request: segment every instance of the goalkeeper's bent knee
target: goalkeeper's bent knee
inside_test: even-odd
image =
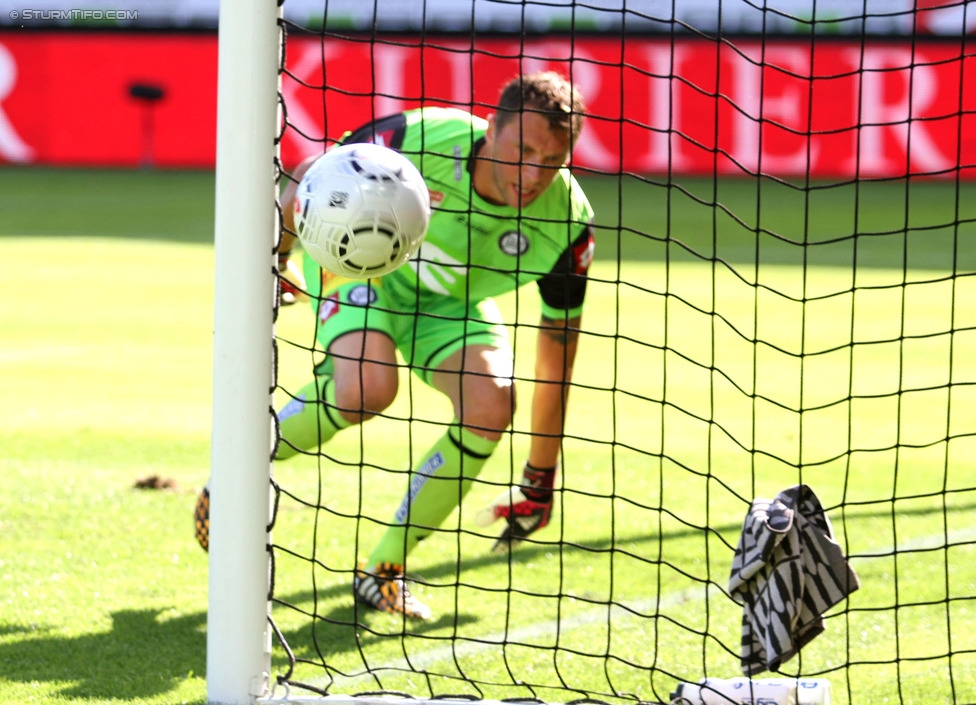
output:
[[[281,460],[289,458],[300,452],[316,448],[329,441],[340,430],[352,424],[341,416],[335,406],[335,381],[330,377],[320,377],[303,387],[278,413],[279,439],[274,459]]]

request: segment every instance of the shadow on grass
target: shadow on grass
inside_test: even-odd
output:
[[[276,609],[302,609],[294,606],[320,603],[338,598],[346,601],[329,611],[310,616],[297,628],[283,630],[281,636],[299,664],[317,664],[323,676],[314,682],[292,682],[299,687],[324,692],[328,687],[328,665],[341,655],[344,665],[349,654],[360,654],[362,659],[358,669],[345,665],[341,678],[354,679],[356,692],[385,689],[384,674],[376,669],[376,664],[367,662],[363,650],[366,643],[382,639],[397,639],[407,636],[421,637],[435,631],[449,629],[454,633],[465,625],[478,622],[483,616],[476,612],[448,612],[436,615],[434,620],[427,622],[403,619],[400,615],[387,615],[354,603],[350,579],[317,591],[301,590],[276,595]],[[606,553],[627,545],[627,552],[641,551],[641,547],[701,535],[704,530],[689,526],[662,533],[636,532],[604,537],[585,544],[548,542],[543,539],[536,543],[523,543],[514,553],[498,555],[488,552],[476,557],[465,557],[461,573],[473,570],[481,567],[502,564],[511,561],[514,566],[536,563],[554,551],[583,551],[591,553]],[[452,585],[458,578],[458,565],[451,560],[426,566],[422,575],[412,576],[419,584]],[[710,527],[709,532],[729,537],[740,529],[742,524]],[[449,643],[440,638],[431,648]],[[532,615],[526,615],[526,622],[533,622]],[[401,668],[393,665],[391,673]],[[654,552],[648,547],[648,556]]]
[[[581,179],[597,213],[596,259],[615,261],[722,262],[748,268],[776,265],[971,271],[976,265],[976,210],[973,206],[976,184],[932,180],[794,184],[765,179],[721,179],[678,177],[666,180],[629,175],[622,177],[590,177]]]
[[[0,660],[3,678],[8,681],[33,682],[63,682],[67,684],[59,693],[63,697],[138,701],[169,692],[192,674],[203,675],[206,667],[206,613],[200,613],[159,621],[160,609],[145,610],[123,610],[112,613],[112,627],[109,631],[72,637],[59,636],[49,633],[0,645]],[[9,630],[26,634],[35,630],[24,627]]]
[[[198,170],[59,169],[40,167],[0,166],[0,236],[55,236],[110,237],[208,244],[213,244],[215,184],[213,171]]]
[[[202,612],[161,620],[162,609],[116,611],[112,615],[112,627],[108,631],[69,637],[23,625],[6,625],[2,634],[21,637],[0,645],[2,677],[11,682],[54,682],[67,684],[59,693],[62,697],[138,701],[171,692],[187,677],[206,673],[206,614]],[[308,619],[300,627],[284,631],[283,637],[300,661],[320,664],[324,681],[311,686],[322,689],[327,678],[325,665],[339,655],[361,652],[364,640],[417,636],[477,622],[482,616],[474,612],[444,613],[431,622],[406,621],[356,605],[348,581],[318,591],[300,590],[276,596],[277,609],[342,597],[343,603],[328,612]],[[575,544],[562,544],[561,550],[605,553],[627,545],[627,551],[655,555],[654,546],[662,542],[678,541],[707,533],[718,536],[730,547],[729,558],[742,524],[730,522],[705,529],[691,525],[659,534],[647,531],[633,531]],[[465,560],[463,571],[510,561],[514,564],[536,563],[561,546],[556,541],[522,545],[514,554],[502,555],[486,554]],[[963,501],[948,510],[935,499],[930,507],[906,507],[898,515],[971,514],[976,508],[976,501]],[[441,585],[457,579],[458,566],[450,560],[429,566],[419,580]],[[849,510],[844,521],[848,523],[892,515],[888,505],[875,507],[858,506]],[[369,675],[369,664],[362,662],[363,687],[383,688],[382,674]]]
[[[865,267],[970,271],[976,268],[976,183],[932,180],[794,184],[765,179],[674,178],[579,174],[579,178],[596,212],[596,259],[605,261],[700,262],[722,261],[745,268],[770,265]],[[213,244],[215,180],[213,170],[58,169],[38,167],[0,166],[0,236],[96,236]]]
[[[145,610],[123,610],[113,613],[111,630],[74,637],[57,636],[49,630],[38,634],[32,627],[12,625],[3,629],[6,635],[33,636],[0,645],[0,661],[3,665],[3,677],[10,681],[71,683],[59,692],[64,697],[138,700],[167,693],[191,674],[204,674],[206,663],[205,612],[160,621],[161,609]],[[342,582],[318,591],[317,598],[322,601],[346,597],[347,602],[282,635],[301,661],[324,665],[336,656],[360,651],[363,640],[406,635],[419,636],[438,630],[474,623],[481,617],[473,613],[444,613],[431,622],[403,621],[354,604],[350,585]],[[597,552],[613,551],[615,546],[638,547],[702,535],[703,529],[692,526],[658,535],[645,532],[633,532],[577,545],[565,545],[563,550]],[[536,562],[558,546],[555,542],[523,546],[510,556],[487,554],[465,561],[465,570],[510,561],[520,564]],[[423,578],[437,584],[453,580],[457,574],[457,565],[446,561],[426,568]],[[276,597],[282,607],[313,601],[316,596],[309,589]],[[860,508],[847,516],[847,521],[888,515],[889,510]],[[728,539],[735,536],[742,525],[730,523],[707,529]],[[942,513],[942,507],[912,508],[903,513],[918,514]],[[370,677],[375,688],[384,687],[381,673]],[[951,510],[964,513],[976,509],[972,503]],[[368,674],[368,665],[363,662],[363,673]],[[311,686],[322,689],[322,682]]]
[[[380,613],[354,604],[350,582],[342,582],[317,591],[301,590],[276,595],[276,609],[303,609],[294,605],[308,605],[337,599],[346,601],[333,609],[311,616],[297,628],[284,630],[281,636],[296,658],[297,664],[316,664],[321,669],[322,677],[311,683],[293,683],[304,688],[323,690],[329,686],[328,665],[341,656],[345,665],[349,654],[361,653],[366,642],[387,638],[398,639],[404,636],[420,636],[435,631],[478,622],[480,615],[473,612],[439,614],[433,622],[420,622]],[[661,543],[675,542],[708,534],[716,537],[728,547],[727,557],[713,554],[712,559],[720,562],[726,558],[730,567],[742,522],[730,522],[705,528],[691,525],[663,532],[633,531],[575,544],[542,541],[535,544],[523,544],[515,553],[504,555],[487,554],[465,559],[461,575],[466,571],[511,561],[513,565],[537,564],[554,551],[580,551],[597,554],[614,551],[652,556],[660,554],[657,548]],[[364,654],[358,668],[345,667],[342,677],[355,679],[357,690],[384,689],[383,674],[375,670],[376,664],[367,662]],[[445,561],[425,568],[422,576],[415,576],[419,584],[449,585],[458,579],[458,566],[453,562]],[[976,501],[964,502],[947,509],[934,500],[932,506],[918,506],[899,509],[899,516],[931,516],[950,512],[958,516],[966,516],[976,509]],[[892,516],[890,506],[860,506],[849,509],[843,519],[848,525]],[[725,574],[721,574],[711,586],[723,591]],[[835,514],[840,508],[828,508],[828,514]],[[748,503],[743,504],[743,518],[748,510]]]

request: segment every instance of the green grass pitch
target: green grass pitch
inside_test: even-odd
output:
[[[830,674],[836,703],[976,702],[976,538],[971,519],[976,502],[976,231],[976,187],[946,183],[865,183],[804,190],[770,182],[687,179],[675,184],[626,178],[585,179],[599,215],[598,246],[568,424],[562,502],[553,524],[539,535],[551,544],[521,549],[509,561],[489,555],[490,538],[468,517],[495,494],[524,455],[531,384],[522,380],[514,435],[491,461],[452,526],[462,531],[435,535],[418,550],[410,568],[429,583],[418,590],[440,618],[400,640],[394,616],[353,614],[349,574],[400,499],[405,468],[440,431],[435,425],[399,418],[448,418],[445,402],[404,378],[404,392],[388,417],[337,438],[320,470],[316,458],[298,458],[275,467],[281,485],[309,497],[321,492],[326,511],[316,516],[285,496],[274,537],[285,546],[317,551],[318,567],[284,557],[277,564],[277,597],[327,618],[313,626],[291,610],[275,607],[276,618],[299,657],[314,660],[313,631],[330,670],[300,665],[297,678],[354,692],[379,688],[525,698],[529,689],[497,684],[523,681],[540,697],[563,703],[587,694],[630,693],[648,702],[666,696],[679,677],[736,676],[740,610],[721,593],[748,499],[807,481],[822,499],[862,581],[862,589],[795,662],[807,674],[853,664]],[[211,390],[213,176],[204,172],[126,172],[8,168],[0,170],[0,253],[7,268],[0,282],[0,473],[6,490],[0,495],[0,702],[197,704],[205,699],[207,560],[193,540],[191,514],[195,492],[208,476]],[[293,390],[306,379],[310,354],[287,342],[309,343],[310,310],[295,306],[280,313],[280,384]],[[530,377],[536,294],[529,290],[500,302],[513,318],[520,377]],[[154,475],[176,485],[160,491],[134,489],[135,482]],[[367,470],[362,491],[351,467],[366,462],[400,471]],[[361,505],[372,521],[347,519]]]

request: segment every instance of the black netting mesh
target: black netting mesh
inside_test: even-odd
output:
[[[328,694],[398,693],[413,697],[666,702],[679,682],[742,676],[743,607],[729,593],[734,554],[752,501],[804,484],[815,493],[832,524],[834,538],[860,579],[860,589],[825,611],[825,630],[764,678],[783,675],[830,680],[834,703],[976,702],[976,363],[976,190],[974,183],[972,12],[962,3],[944,3],[940,36],[924,34],[938,2],[901,9],[875,3],[812,3],[806,16],[751,3],[737,25],[736,2],[681,14],[671,2],[361,2],[361,7],[324,0],[319,13],[286,14],[282,67],[281,185],[304,157],[323,153],[351,129],[401,111],[440,105],[488,117],[502,85],[514,75],[551,68],[573,81],[586,97],[585,133],[573,151],[571,170],[593,204],[596,247],[580,330],[552,522],[509,555],[490,553],[498,526],[482,528],[474,515],[520,476],[529,446],[541,299],[534,284],[497,297],[514,348],[519,410],[461,507],[409,556],[413,592],[435,612],[428,622],[378,612],[353,603],[353,574],[388,525],[430,447],[452,421],[451,405],[402,365],[397,400],[368,423],[342,431],[330,442],[275,465],[274,607],[276,677],[295,691]],[[277,323],[279,408],[293,400],[323,358],[315,328],[335,303],[324,296],[280,310]],[[773,597],[788,623],[818,610],[812,581],[792,601]],[[818,559],[805,543],[793,560]],[[778,576],[766,587],[791,593]]]

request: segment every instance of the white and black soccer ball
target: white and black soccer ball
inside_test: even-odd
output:
[[[296,232],[306,252],[324,269],[344,277],[359,279],[383,276],[406,263],[418,250],[425,236],[431,212],[429,191],[419,170],[403,155],[391,149],[371,143],[357,143],[336,147],[317,159],[305,173],[298,187],[294,203]]]

